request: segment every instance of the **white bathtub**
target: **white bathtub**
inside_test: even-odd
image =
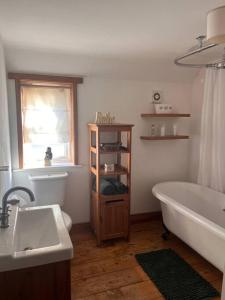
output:
[[[220,270],[224,273],[225,257],[225,210],[225,194],[217,192],[213,190],[196,184],[185,182],[165,182],[154,185],[152,192],[161,202],[163,221],[167,228]]]

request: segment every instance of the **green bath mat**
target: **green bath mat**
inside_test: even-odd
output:
[[[162,250],[139,254],[136,255],[136,259],[143,269],[154,283],[165,298],[169,300],[192,300],[209,299],[220,295],[218,291],[208,282],[203,278],[187,263],[174,251],[171,249],[164,249]]]

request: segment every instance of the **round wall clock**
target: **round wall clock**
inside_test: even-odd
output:
[[[153,99],[155,102],[159,102],[161,97],[160,93],[158,92],[154,92],[153,95]]]

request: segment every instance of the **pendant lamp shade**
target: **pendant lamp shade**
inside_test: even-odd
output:
[[[207,19],[207,39],[210,43],[221,44],[225,43],[225,6],[223,6],[214,9],[208,12]]]

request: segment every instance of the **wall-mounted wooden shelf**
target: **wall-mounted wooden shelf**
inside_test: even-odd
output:
[[[183,135],[179,135],[175,136],[141,136],[140,139],[145,140],[150,140],[148,141],[155,140],[170,140],[185,139],[189,139],[189,136]]]
[[[170,113],[166,114],[162,113],[161,114],[153,113],[143,113],[142,112],[141,117],[166,118],[186,117],[190,117],[191,115],[192,114],[178,113]],[[185,135],[175,135],[177,136],[171,135],[167,135],[165,136],[140,136],[140,139],[145,140],[150,140],[148,141],[155,140],[176,140],[185,139],[189,139],[189,136]]]
[[[149,113],[143,113],[142,112],[141,117],[190,117],[191,115],[192,114],[188,114],[174,113],[163,114]]]

